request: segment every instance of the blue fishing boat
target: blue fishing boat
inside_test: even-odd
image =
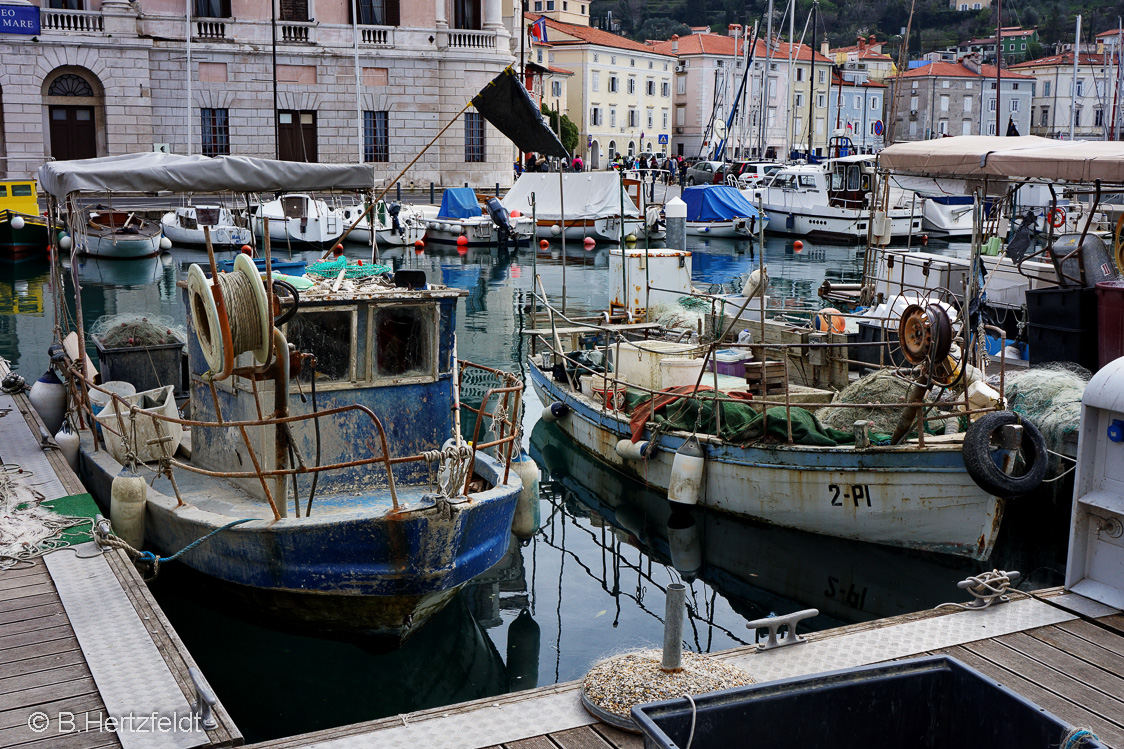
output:
[[[413,633],[473,578],[497,563],[506,551],[521,480],[511,465],[522,387],[514,375],[457,361],[455,341],[456,303],[466,292],[429,282],[418,270],[392,274],[387,266],[330,261],[310,267],[304,290],[269,280],[246,255],[237,255],[231,273],[220,273],[209,245],[207,267],[190,266],[186,291],[190,397],[181,419],[155,406],[158,391],[113,400],[97,415],[108,449],[93,431],[84,431],[79,472],[94,495],[110,512],[115,536],[105,537],[152,571],[173,558],[228,585],[256,606],[316,631],[359,633],[398,643]],[[117,179],[138,191],[166,183],[197,185],[196,191],[230,189],[227,169],[209,178],[213,166],[190,157],[136,157]],[[313,165],[309,172],[294,171],[291,163],[254,160],[252,178],[263,186],[284,176],[308,190],[325,190],[327,183],[350,189],[371,177],[363,167]],[[62,162],[45,167],[53,198],[70,197],[88,185],[85,178]],[[467,379],[477,397],[464,424],[473,439],[462,438],[461,381]],[[136,459],[148,456],[158,477],[150,485],[137,474]],[[100,388],[71,367],[65,373],[87,389]]]
[[[762,229],[761,222],[768,220],[737,188],[725,185],[703,185],[684,188],[681,199],[687,204],[687,216],[686,231],[688,235],[720,237],[753,237]]]
[[[497,198],[488,198],[483,209],[474,190],[467,187],[445,189],[437,217],[426,222],[425,242],[474,247],[504,245],[509,242],[516,244],[521,240],[528,240],[533,230],[532,219],[507,210]]]

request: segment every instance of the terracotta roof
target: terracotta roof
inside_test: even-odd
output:
[[[547,28],[575,37],[576,41],[565,39],[551,39],[550,44],[556,47],[562,45],[588,43],[640,52],[663,54],[649,46],[628,39],[624,37],[591,27],[565,23],[534,13],[525,13],[524,18],[533,22],[541,17],[545,18]]]
[[[678,57],[707,54],[728,57],[743,54],[746,39],[738,38],[735,51],[735,39],[729,36],[713,34],[694,34],[678,38]],[[808,61],[811,57],[811,48],[806,45],[791,45],[795,51],[794,59]],[[788,58],[790,44],[779,41],[772,53],[775,60]],[[673,43],[670,39],[650,45],[653,50],[666,54],[671,54]],[[769,54],[764,41],[759,39],[754,50],[754,56],[763,59]],[[817,62],[832,63],[832,59],[822,55],[817,52],[815,56]]]
[[[550,65],[548,68],[550,72],[564,75],[569,76],[574,75],[574,71]]]
[[[992,65],[980,65],[978,74],[961,63],[938,61],[905,71],[900,77],[909,78],[932,77],[963,77],[993,79],[996,77],[996,68]],[[1018,74],[1005,69],[999,74],[1003,78],[1023,79],[1034,80],[1033,76]]]
[[[843,87],[864,87],[887,88],[886,84],[875,82],[868,79],[862,82],[848,81],[836,72],[832,79],[832,85]]]
[[[1069,52],[1050,56],[1011,65],[1010,68],[1025,68],[1061,66],[1073,66],[1073,53]],[[1079,59],[1078,65],[1103,65],[1105,61],[1105,54],[1081,53]]]
[[[1114,29],[1102,32],[1096,35],[1097,38],[1108,37],[1116,37],[1120,33],[1119,29]]]

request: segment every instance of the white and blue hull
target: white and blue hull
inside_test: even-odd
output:
[[[990,556],[1003,512],[1003,502],[979,489],[965,470],[959,442],[939,442],[920,449],[915,445],[870,448],[793,446],[741,447],[700,435],[706,456],[700,505],[762,522],[834,537],[980,559]],[[611,466],[666,493],[677,448],[691,435],[675,431],[665,434],[657,451],[646,460],[624,460],[615,451],[616,443],[630,436],[628,416],[605,410],[589,398],[559,386],[532,361],[529,369],[533,386],[542,403],[565,402],[571,413],[556,423],[577,444]]]

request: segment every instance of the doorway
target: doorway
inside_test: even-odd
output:
[[[317,152],[316,112],[307,110],[279,110],[278,115],[278,158],[282,160],[313,163],[318,161]]]
[[[595,140],[592,144],[590,152],[590,169],[595,170],[600,169],[600,147],[599,142]]]
[[[53,105],[49,107],[51,154],[57,160],[69,160],[93,158],[97,157],[95,113],[93,107],[77,106],[61,106]]]

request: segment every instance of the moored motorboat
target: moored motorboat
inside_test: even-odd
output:
[[[634,201],[627,193],[621,175],[611,172],[580,172],[559,174],[523,173],[503,198],[503,205],[509,212],[520,211],[526,216],[534,213],[536,237],[557,240],[564,233],[567,240],[583,241],[587,237],[599,242],[619,242],[630,236],[643,237],[652,224],[653,240],[660,229],[654,218],[647,222]],[[530,204],[533,192],[535,205]]]
[[[425,243],[430,242],[472,247],[516,244],[530,237],[532,232],[532,220],[514,211],[508,211],[498,199],[490,198],[482,210],[475,191],[470,188],[449,188],[443,193],[441,206],[436,218],[426,221]]]
[[[18,260],[45,253],[49,243],[49,230],[47,218],[39,213],[35,180],[0,180],[0,258],[11,260]]]
[[[234,248],[254,244],[250,229],[237,225],[232,213],[223,205],[191,205],[178,207],[164,214],[161,223],[164,235],[176,245],[205,245],[204,226],[209,230],[213,247]]]
[[[372,212],[365,213],[365,205],[353,205],[340,208],[348,228],[354,226],[349,235],[349,240],[364,244],[370,244],[372,221],[375,227],[376,241],[381,246],[390,245],[394,246],[407,245],[411,246],[417,241],[422,239],[426,230],[426,224],[421,211],[407,204],[380,201]]]
[[[760,212],[743,195],[737,188],[725,185],[709,185],[684,188],[681,199],[687,204],[686,233],[693,236],[730,237],[753,237],[762,229]]]
[[[90,256],[123,259],[152,257],[161,251],[163,238],[160,224],[142,217],[136,211],[108,210],[97,209],[90,213],[78,241],[79,251]]]
[[[263,217],[268,219],[270,240],[283,246],[298,245],[308,245],[319,248],[331,245],[341,237],[346,229],[345,220],[340,211],[330,206],[327,202],[302,193],[288,193],[275,200],[251,207],[250,212],[253,229],[256,237],[265,238]]]

